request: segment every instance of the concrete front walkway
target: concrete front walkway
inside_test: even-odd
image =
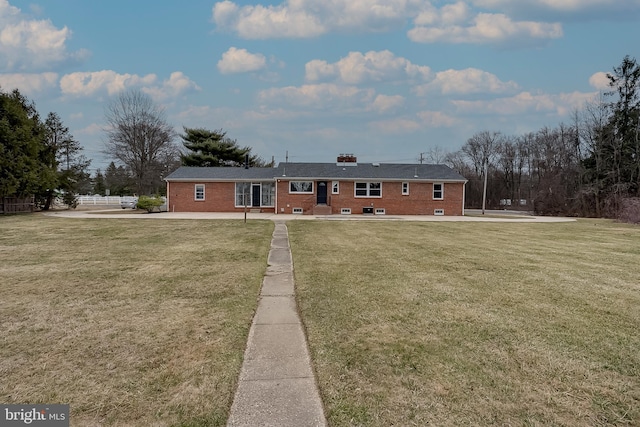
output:
[[[275,227],[268,259],[268,267],[264,278],[258,307],[250,330],[242,368],[237,389],[227,426],[275,426],[282,427],[327,426],[320,397],[311,365],[306,339],[298,313],[294,293],[293,267],[287,229],[284,221],[275,221]]]

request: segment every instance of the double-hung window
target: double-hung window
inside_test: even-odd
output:
[[[402,182],[402,195],[409,195],[409,182]]]
[[[251,183],[247,182],[235,182],[235,207],[251,206]]]
[[[332,194],[339,194],[339,181],[333,181],[332,184]]]
[[[203,184],[196,184],[194,190],[194,199],[197,201],[204,201],[205,199],[205,185]]]
[[[355,197],[382,197],[382,187],[381,182],[355,182]]]
[[[441,200],[445,197],[443,197],[444,193],[444,185],[441,183],[434,183],[433,186],[433,199],[436,200]]]

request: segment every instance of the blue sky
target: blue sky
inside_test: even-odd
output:
[[[486,130],[515,135],[572,122],[572,113],[607,89],[605,75],[627,55],[638,59],[640,0],[277,0],[265,1],[73,0],[0,0],[0,86],[5,92],[17,87],[36,103],[39,113],[57,112],[93,161],[92,168],[105,168],[110,160],[103,156],[105,107],[120,90],[139,89],[165,108],[168,121],[180,132],[183,126],[223,130],[266,160],[308,161],[333,162],[339,153],[354,153],[361,162],[413,162],[430,150],[456,151],[475,133]]]

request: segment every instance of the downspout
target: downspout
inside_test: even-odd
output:
[[[462,216],[466,215],[465,214],[466,193],[466,185],[467,181],[463,182],[463,186],[462,205]]]
[[[166,185],[166,200],[167,212],[170,212],[170,197],[169,199],[170,192],[170,188],[169,181],[165,179]]]
[[[276,178],[275,180],[274,178],[275,184],[275,190],[274,194],[275,200],[274,206],[275,206],[274,212],[277,216],[278,212],[278,181],[280,181]]]

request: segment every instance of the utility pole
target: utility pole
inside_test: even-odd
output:
[[[246,189],[247,183],[243,183],[243,190],[244,210],[244,222],[246,225],[247,219],[247,202]],[[247,153],[245,154],[244,167],[245,169],[249,169],[249,154]],[[251,185],[249,182],[249,186]]]
[[[482,208],[482,215],[486,214],[485,213],[486,200],[487,186],[488,165],[488,159],[485,159],[484,181],[483,195]]]
[[[426,154],[422,152],[418,154],[420,155],[419,160],[420,164],[423,164],[424,158],[424,154]]]

